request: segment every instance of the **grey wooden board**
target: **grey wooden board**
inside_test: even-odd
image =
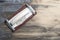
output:
[[[41,6],[39,6],[40,5],[40,0],[34,0],[34,2],[31,3],[34,5],[33,8],[35,8],[37,12],[37,15],[36,16],[34,16],[34,18],[31,19],[29,22],[26,23],[26,24],[19,28],[20,29],[13,33],[8,28],[3,22],[4,21],[4,18],[9,18],[10,16],[14,14],[12,12],[4,12],[4,13],[2,13],[0,12],[0,21],[3,21],[0,23],[0,28],[1,28],[0,33],[1,36],[0,37],[1,37],[1,40],[4,40],[5,39],[8,40],[10,38],[10,40],[60,40],[60,11],[59,10],[60,10],[60,1],[56,1],[56,0],[53,1],[52,0],[46,0],[45,2],[42,2]],[[46,1],[48,1],[47,3]],[[51,2],[50,4],[49,2]],[[4,31],[2,32],[2,30]],[[5,34],[3,35],[3,33]],[[2,36],[4,36],[4,37],[2,37]],[[55,3],[55,2],[57,2]],[[7,36],[7,35],[9,35]],[[4,38],[2,39],[2,38]],[[52,2],[51,1],[52,1]],[[2,20],[3,19],[3,20]],[[12,37],[12,38],[11,37]],[[7,38],[7,39],[6,39]]]
[[[30,0],[0,0],[0,3],[8,3],[17,4],[21,3],[19,4],[26,2],[28,3],[32,1]]]
[[[3,22],[0,24],[0,28],[1,28],[1,33],[4,33],[5,36],[4,37],[2,37],[3,36],[3,34],[1,34],[1,38],[2,40],[4,39],[8,40],[9,39],[11,40],[12,39],[12,40],[59,40],[60,39],[60,36],[59,36],[60,34],[59,34],[59,29],[54,29],[53,27],[52,28],[49,28],[47,29],[47,28],[39,25],[37,25],[37,23],[35,22],[35,20],[31,19],[31,20],[21,27],[19,28],[20,29],[13,33],[8,28]],[[5,13],[6,16],[6,19],[10,14],[7,13]],[[2,29],[4,32],[2,32]],[[9,32],[7,33],[7,32]],[[10,34],[8,35],[8,34]],[[11,35],[9,36],[9,35]],[[4,38],[2,39],[2,38]],[[4,13],[3,13],[4,14]],[[11,14],[12,15],[12,14]],[[4,15],[3,15],[4,16]],[[2,21],[2,20],[1,20]],[[34,22],[34,23],[33,22]],[[6,33],[5,33],[6,32]],[[6,35],[5,34],[6,34]],[[8,36],[7,35],[8,35]]]
[[[27,3],[31,3],[31,0],[0,0],[1,1],[0,4],[0,12],[14,12],[21,7],[22,4]],[[2,2],[3,1],[5,2]]]
[[[11,5],[7,6],[3,6],[3,10],[1,11],[6,12],[14,12],[18,10],[19,8],[20,10],[21,5]]]
[[[12,4],[10,5],[8,4],[8,5],[2,5],[0,6],[0,12],[14,12],[17,11],[22,6],[22,4],[16,4],[14,5],[14,4]],[[36,8],[41,7],[41,8],[47,8],[47,7],[50,7],[50,5],[37,5],[36,3],[35,5],[32,4],[32,6],[35,10]],[[39,9],[40,9],[40,8]]]

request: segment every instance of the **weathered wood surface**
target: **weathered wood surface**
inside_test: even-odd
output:
[[[23,3],[31,3],[31,0],[0,0],[0,12],[14,12],[18,9],[20,8]]]
[[[0,25],[1,31],[0,29],[1,38],[0,39],[3,40],[5,39],[8,40],[8,39],[13,40],[60,40],[60,0],[44,0],[46,1],[42,0],[33,0],[31,3],[33,7],[37,12],[37,16],[36,14],[31,20],[21,27],[20,28],[20,29],[13,33],[11,32],[3,22],[4,22],[5,18],[8,18],[14,13],[10,12],[5,13],[5,12],[0,14],[0,22],[1,20]],[[2,30],[3,30],[3,31],[2,32]],[[3,35],[3,33],[4,33],[4,34]],[[3,38],[4,39],[2,39],[2,38]]]

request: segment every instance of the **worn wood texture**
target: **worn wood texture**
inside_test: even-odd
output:
[[[0,20],[2,20],[0,24],[0,28],[1,28],[0,32],[1,34],[4,33],[4,35],[2,35],[1,40],[4,40],[2,38],[6,39],[7,40],[10,38],[10,40],[60,40],[60,0],[33,0],[31,3],[34,9],[35,9],[37,13],[38,14],[34,16],[31,20],[21,27],[20,28],[20,29],[13,33],[9,30],[5,24],[3,23],[5,18],[8,18],[12,15],[14,14],[11,12],[10,12],[4,13],[6,12],[2,13],[1,12],[1,16],[2,18]],[[2,31],[3,29],[3,33]],[[5,36],[5,34],[6,34],[6,35]],[[8,36],[7,37],[7,35],[8,35]]]

